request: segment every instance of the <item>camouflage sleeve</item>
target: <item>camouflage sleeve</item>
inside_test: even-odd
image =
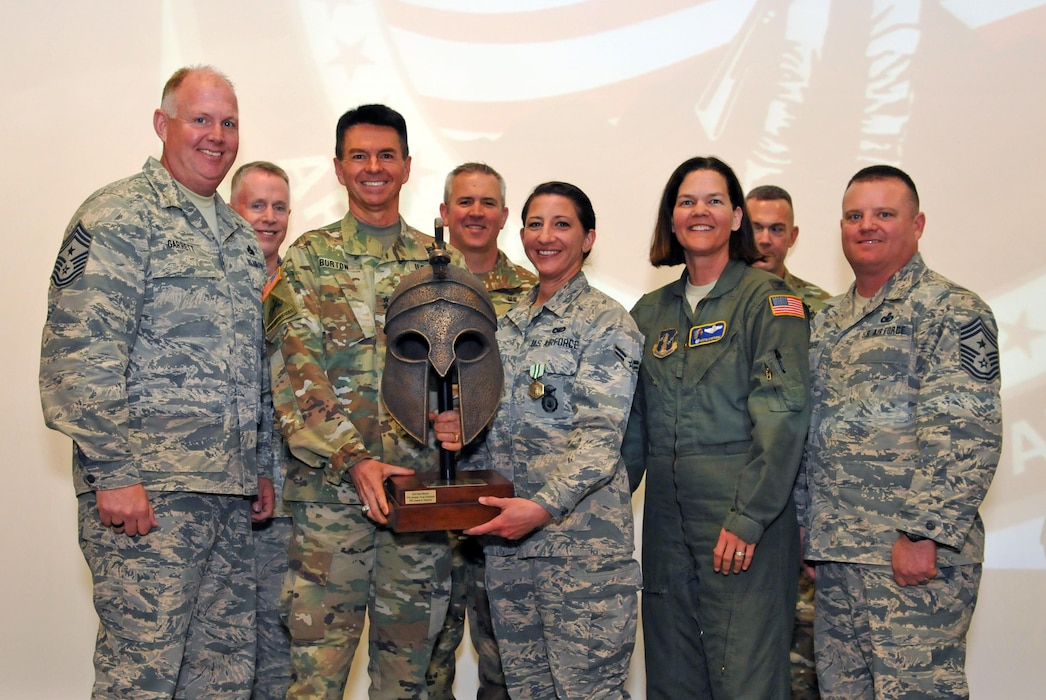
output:
[[[628,473],[630,489],[634,492],[639,486],[645,473],[647,442],[647,435],[644,411],[644,389],[643,384],[640,380],[637,384],[629,418],[622,443],[622,454]]]
[[[549,475],[546,482],[531,499],[545,507],[558,521],[570,513],[584,497],[609,482],[620,465],[621,442],[636,386],[639,361],[642,350],[642,337],[630,316],[621,307],[606,310],[591,320],[580,350],[581,355],[573,388],[574,419],[569,442],[562,459]]]
[[[977,299],[975,303],[928,311],[936,316],[920,324],[916,359],[918,394],[915,417],[918,452],[923,463],[916,473],[905,503],[898,513],[898,529],[931,538],[941,544],[958,549],[962,546],[993,478],[1000,457],[1002,434],[1000,387],[1001,383],[997,362],[997,325],[989,308]]]
[[[274,419],[271,377],[264,334],[260,334],[259,341],[259,358],[261,394],[259,404],[261,414],[258,421],[257,446],[257,470],[258,476],[272,479],[274,466],[274,451],[275,447],[273,443]]]
[[[282,332],[276,338],[295,403],[294,407],[283,407],[277,402],[281,426],[291,452],[310,465],[326,467],[328,481],[338,485],[348,468],[369,456],[357,429],[352,423],[326,372],[324,342],[325,328],[338,320],[323,318],[320,307],[323,294],[312,271],[317,269],[318,260],[305,243],[289,248],[281,268],[288,287],[293,307]],[[288,408],[298,415],[288,420],[284,417]]]
[[[792,492],[807,433],[810,414],[808,349],[809,327],[806,319],[792,316],[774,316],[764,297],[760,296],[749,331],[753,362],[749,379],[750,389],[747,400],[752,439],[748,462],[738,476],[734,503],[722,526],[747,542],[759,542],[764,530],[783,510]]]
[[[125,375],[136,336],[143,300],[147,252],[137,247],[143,239],[133,211],[120,198],[100,198],[80,211],[67,231],[49,289],[47,318],[43,330],[39,381],[43,413],[47,426],[72,438],[93,489],[114,489],[142,482],[129,443],[129,407]],[[73,264],[73,271],[59,269]]]
[[[812,426],[808,425],[806,432],[807,438],[804,442],[803,451],[798,472],[793,487],[793,495],[796,507],[797,520],[800,526],[804,528],[808,526],[806,518],[809,504],[808,465],[812,457],[809,436],[813,434]],[[824,322],[825,318],[824,314],[819,314],[810,320],[811,337],[815,335],[816,329]],[[810,420],[811,424],[818,418],[813,410],[814,397],[815,393],[812,386],[812,378],[808,378],[808,384],[810,391],[809,400],[811,404]],[[813,349],[809,347],[802,357],[804,363],[808,370],[808,377],[810,373],[810,355]]]

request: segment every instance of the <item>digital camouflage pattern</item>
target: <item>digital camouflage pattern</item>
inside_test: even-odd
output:
[[[495,469],[514,483],[515,495],[541,504],[551,515],[553,521],[519,541],[485,537],[488,567],[493,555],[505,562],[499,581],[518,578],[506,591],[495,587],[488,568],[489,593],[505,674],[514,697],[527,697],[527,685],[549,674],[564,688],[563,697],[580,697],[573,688],[594,687],[592,697],[623,692],[623,676],[616,673],[619,662],[627,669],[635,637],[635,596],[639,586],[639,566],[632,557],[634,546],[630,490],[620,454],[620,443],[635,387],[642,338],[624,308],[591,286],[580,272],[531,316],[535,289],[499,321],[498,339],[506,380],[499,408],[485,442],[462,460],[461,468]],[[534,567],[560,570],[560,574],[528,579],[539,604],[571,587],[569,575],[588,566],[599,575],[575,581],[575,585],[588,588],[588,597],[573,589],[572,602],[597,616],[607,605],[624,606],[612,630],[576,630],[571,619],[558,617],[567,610],[550,606],[541,608],[541,616],[499,618],[500,603],[517,590]],[[585,647],[590,655],[583,679],[569,650]],[[532,368],[538,368],[544,391],[540,398],[531,397]]]
[[[946,648],[963,656],[969,617],[956,619],[935,592],[946,578],[973,588],[958,588],[972,613],[978,577],[973,574],[984,555],[984,527],[978,512],[999,461],[1002,433],[997,327],[990,309],[978,296],[928,269],[918,253],[866,305],[856,297],[854,286],[814,318],[810,355],[813,411],[802,471],[795,487],[800,521],[807,529],[806,559],[862,566],[843,574],[882,578],[885,592],[870,598],[870,624],[907,617],[907,621],[886,633],[906,640],[903,655],[885,662],[876,651],[877,686],[895,681],[890,675],[928,655],[939,656],[931,647]],[[901,588],[890,577],[893,545],[900,530],[937,541],[937,565],[940,575],[925,586]],[[840,643],[848,623],[822,607],[824,582],[819,572],[816,617],[818,666],[823,697],[842,697],[826,680],[822,647]],[[966,694],[945,663],[940,678],[961,698]],[[918,636],[906,628],[912,623],[923,628]],[[908,642],[933,638],[931,645]],[[822,639],[827,629],[834,639]]]
[[[257,581],[256,612],[257,643],[256,666],[251,700],[281,700],[286,697],[290,681],[290,639],[289,632],[282,619],[281,608],[282,588],[289,567],[288,550],[292,532],[292,522],[290,517],[279,516],[253,525],[253,532]]]
[[[93,577],[95,604],[100,620],[95,656],[95,696],[171,697],[177,687],[187,696],[248,697],[253,672],[255,587],[247,496],[256,493],[258,475],[271,472],[271,413],[264,410],[269,381],[263,356],[260,294],[266,271],[253,230],[216,195],[217,235],[159,162],[150,157],[140,173],[100,189],[80,207],[69,226],[52,275],[41,353],[40,388],[45,422],[73,439],[73,482],[79,498],[80,543]],[[146,536],[130,537],[101,526],[94,491],[136,485],[143,484],[160,525]]]
[[[221,235],[214,235],[200,213],[158,161],[150,157],[140,173],[100,189],[81,206],[70,223],[52,277],[41,350],[40,391],[46,425],[71,437],[74,443],[73,472],[76,494],[143,483],[147,491],[171,490],[248,495],[256,493],[258,475],[271,473],[267,411],[263,410],[262,390],[268,393],[268,372],[263,353],[260,292],[266,269],[252,229],[216,195],[216,209]]]
[[[817,565],[817,608],[816,627],[818,670],[825,700],[957,699],[970,697],[965,671],[966,637],[975,608],[981,573],[981,564],[940,567],[936,576],[925,585],[900,587],[894,582],[891,567],[825,562]]]
[[[451,595],[446,622],[436,641],[427,676],[430,700],[454,700],[453,685],[456,673],[456,652],[463,638],[466,614],[469,620],[470,639],[478,655],[479,686],[476,700],[508,700],[508,693],[492,622],[485,582],[484,553],[478,540],[451,533],[452,563]],[[499,318],[515,305],[537,282],[537,277],[526,269],[511,262],[503,251],[499,250],[495,267],[480,278],[490,296]]]
[[[496,631],[505,661],[506,678],[514,700],[578,699],[628,700],[626,686],[637,629],[639,565],[630,554],[610,554],[606,555],[534,557],[488,556],[488,581],[496,594],[491,600]]]
[[[130,537],[101,525],[94,492],[78,496],[79,542],[92,574],[94,607],[100,621],[94,655],[95,676],[92,698],[154,699],[218,697],[249,698],[255,658],[255,586],[249,500],[240,497],[160,491],[149,495],[159,526],[143,537]]]
[[[415,442],[388,413],[379,395],[385,355],[384,311],[402,276],[429,264],[427,248],[434,240],[403,224],[400,238],[385,251],[380,242],[359,235],[355,218],[347,213],[343,220],[303,235],[290,246],[281,269],[283,277],[270,293],[266,328],[274,377],[274,402],[280,427],[291,452],[283,499],[292,502],[294,527],[283,605],[292,640],[292,681],[288,697],[341,697],[366,613],[370,620],[370,698],[423,697],[432,644],[446,616],[450,566],[445,534],[398,534],[376,525],[363,514],[348,468],[367,457],[421,471],[435,468],[435,452]],[[451,261],[461,265],[460,254],[454,252]]]
[[[939,566],[982,562],[985,532],[978,511],[991,482],[1000,456],[1002,429],[996,322],[988,306],[977,296],[928,269],[918,253],[876,295],[865,310],[858,309],[854,287],[814,318],[810,353],[813,411],[803,467],[796,491],[800,521],[807,529],[807,559],[889,565],[898,529],[937,541]]]

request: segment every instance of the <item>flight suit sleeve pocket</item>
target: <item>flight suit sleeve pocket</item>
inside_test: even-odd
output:
[[[808,402],[808,389],[804,383],[796,355],[792,348],[786,347],[772,350],[761,359],[763,374],[759,379],[765,389],[770,410],[777,412],[793,412],[802,410]]]

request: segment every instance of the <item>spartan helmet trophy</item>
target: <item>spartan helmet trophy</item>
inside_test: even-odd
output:
[[[444,242],[442,219],[435,219],[435,245],[429,255],[429,266],[404,276],[391,298],[386,313],[386,359],[380,387],[387,409],[409,435],[423,444],[428,440],[429,394],[435,390],[439,412],[453,409],[453,386],[458,386],[458,408],[461,418],[461,440],[464,445],[474,440],[493,418],[502,392],[504,376],[496,340],[497,315],[483,284],[468,270],[450,264],[450,256]],[[479,495],[503,495],[506,483],[511,497],[511,483],[493,471],[469,471],[469,479],[456,479],[454,454],[440,447],[440,468],[438,481],[427,475],[390,478],[386,485],[392,509],[389,522],[396,531],[463,529],[487,521],[499,510],[477,504]],[[448,524],[447,514],[452,514],[458,527]]]

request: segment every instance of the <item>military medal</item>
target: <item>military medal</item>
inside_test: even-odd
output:
[[[554,395],[556,390],[555,387],[547,386],[544,389],[543,395],[541,398],[541,405],[543,410],[548,413],[552,413],[556,411],[558,407],[558,401]]]
[[[543,384],[540,380],[544,372],[544,364],[535,364],[530,367],[529,374],[533,381],[531,383],[529,387],[529,395],[531,399],[536,400],[541,399],[545,394],[545,388]]]

